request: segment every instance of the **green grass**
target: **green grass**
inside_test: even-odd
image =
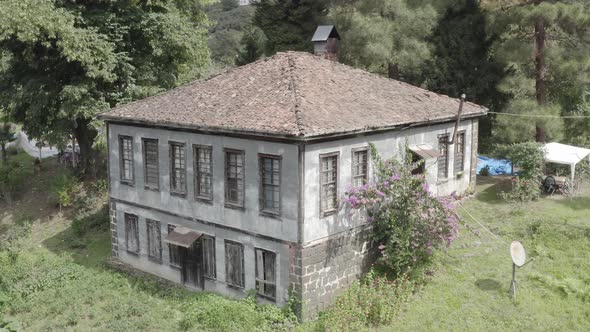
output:
[[[590,331],[590,192],[573,199],[552,197],[521,206],[514,206],[499,200],[496,193],[507,185],[495,178],[480,179],[476,197],[464,203],[465,208],[502,240],[496,239],[463,213],[469,228],[461,226],[461,236],[447,252],[438,255],[434,276],[403,305],[399,316],[392,325],[379,329],[408,331],[519,330],[573,330]],[[148,277],[138,277],[114,271],[103,263],[110,254],[108,227],[92,228],[81,237],[75,236],[71,226],[75,208],[61,212],[47,197],[52,177],[61,172],[55,160],[44,161],[43,173],[32,175],[22,196],[10,206],[0,202],[0,235],[7,230],[7,225],[32,223],[31,232],[20,241],[20,250],[0,251],[0,314],[18,320],[26,331],[65,330],[152,331],[207,330],[240,331],[285,329],[291,326],[280,323],[285,319],[284,313],[271,306],[258,306],[249,300],[235,301],[211,293],[193,293],[178,287],[163,285]],[[511,240],[520,240],[534,261],[517,271],[518,294],[515,302],[508,293],[511,276],[511,264],[508,247]],[[320,325],[313,322],[297,326],[297,330],[317,330]],[[101,209],[97,209],[89,218],[102,218]]]
[[[480,232],[479,237],[463,226],[461,236],[452,246],[446,254],[442,254],[436,267],[436,273],[432,280],[411,299],[396,323],[382,330],[417,331],[433,330],[440,331],[484,331],[513,330],[546,331],[590,331],[590,196],[587,192],[579,197],[570,199],[557,196],[546,198],[521,206],[512,206],[498,199],[496,195],[497,191],[506,187],[506,183],[493,178],[483,178],[478,187],[478,195],[463,205],[471,214],[501,239],[496,239],[459,209],[470,228]],[[508,244],[514,239],[522,242],[529,258],[535,258],[532,262],[517,270],[517,298],[514,302],[508,293],[512,269]]]

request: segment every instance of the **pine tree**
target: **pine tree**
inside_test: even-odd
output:
[[[322,24],[328,11],[325,0],[260,0],[253,3],[256,9],[253,21],[254,24],[262,30],[267,38],[265,45],[265,54],[271,55],[277,52],[290,50],[303,51],[312,51],[312,46],[311,39],[315,30],[318,25]]]

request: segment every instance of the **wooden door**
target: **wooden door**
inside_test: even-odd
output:
[[[181,248],[182,282],[187,286],[191,288],[203,288],[202,258],[202,252],[201,241],[197,241],[189,248]]]

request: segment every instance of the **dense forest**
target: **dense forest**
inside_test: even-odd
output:
[[[235,65],[242,65],[284,50],[312,51],[310,39],[318,24],[335,24],[342,38],[340,62],[455,97],[465,92],[468,100],[484,105],[493,112],[481,122],[480,139],[482,152],[489,153],[498,144],[528,141],[559,141],[590,147],[590,2],[583,0],[481,0],[258,0],[251,6],[238,6],[237,0],[155,0],[147,1],[3,0],[0,9],[0,109],[8,121],[21,123],[30,136],[60,145],[72,134],[80,144],[84,167],[92,167],[92,150],[97,147],[100,125],[95,115],[119,104],[142,98]]]

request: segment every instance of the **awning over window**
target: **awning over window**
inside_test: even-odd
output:
[[[177,226],[173,231],[169,233],[164,240],[164,242],[174,245],[180,246],[186,248],[191,247],[194,242],[200,238],[204,234],[197,232],[193,231],[185,227]]]
[[[409,146],[409,150],[421,157],[421,158],[426,159],[430,159],[437,158],[443,155],[437,150],[436,150],[431,146],[427,144],[420,144],[418,145],[413,145]]]

